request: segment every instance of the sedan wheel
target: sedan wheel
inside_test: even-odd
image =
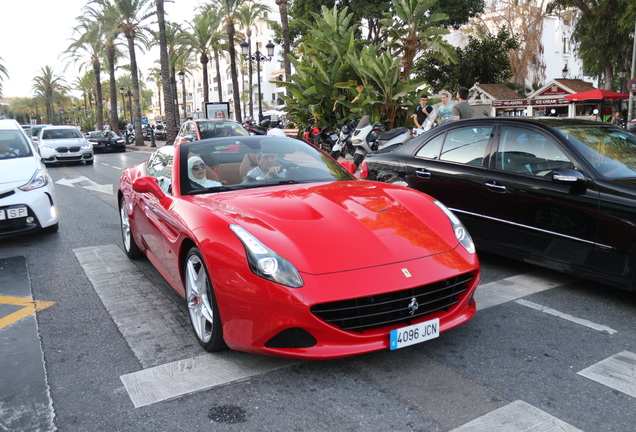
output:
[[[120,201],[119,211],[120,209],[120,222],[122,237],[123,244],[126,255],[131,259],[135,259],[140,257],[143,255],[133,237],[126,205],[124,198],[123,197]]]
[[[192,248],[185,259],[183,272],[185,280],[186,299],[191,322],[194,331],[199,342],[204,349],[211,352],[223,350],[226,346],[223,340],[221,322],[215,297],[207,271],[199,252],[197,248]]]

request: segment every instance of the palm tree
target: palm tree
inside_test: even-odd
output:
[[[214,15],[207,13],[202,13],[194,17],[193,21],[189,23],[190,27],[190,32],[184,30],[184,41],[191,51],[196,52],[202,67],[203,78],[204,108],[209,101],[209,88],[208,65],[210,58],[211,41],[212,33],[211,31],[213,23],[212,19]]]
[[[96,112],[97,116],[96,123],[96,128],[99,130],[103,129],[104,121],[103,117],[101,77],[101,59],[104,53],[104,47],[102,25],[97,21],[93,21],[84,16],[79,16],[75,19],[80,23],[74,28],[73,33],[78,34],[77,38],[70,40],[72,41],[65,52],[75,63],[79,61],[85,60],[80,66],[80,71],[91,68],[95,78],[95,92]]]
[[[184,32],[178,24],[170,22],[164,22],[163,31],[160,35],[155,34],[155,39],[164,37],[166,46],[167,80],[164,80],[164,68],[162,64],[162,82],[164,94],[164,100],[166,115],[166,124],[168,137],[174,131],[173,141],[176,136],[175,130],[179,125],[179,119],[177,93],[176,74],[176,64],[180,62],[182,57],[189,55],[187,48],[184,43]],[[163,55],[163,51],[160,46],[160,55]]]
[[[108,69],[109,78],[110,114],[110,124],[116,132],[119,132],[119,123],[118,114],[116,77],[115,72],[117,65],[117,60],[123,55],[118,48],[118,44],[119,31],[116,26],[116,20],[117,14],[115,9],[112,4],[106,4],[103,9],[96,9],[89,6],[84,7],[88,17],[102,24],[102,28],[104,47],[104,60]]]
[[[164,0],[156,0],[156,5],[159,31],[158,34],[160,53],[161,79],[164,96],[164,104],[166,116],[166,141],[170,146],[174,141],[176,137],[176,125],[174,100],[171,96],[172,89],[170,75],[170,68],[168,51],[167,32],[167,27],[165,19]]]
[[[55,122],[54,107],[55,95],[57,94],[66,92],[68,88],[63,78],[55,73],[51,67],[47,65],[41,68],[39,76],[33,77],[34,84],[32,88],[35,92],[37,97],[43,98],[46,106],[46,120],[49,122]]]
[[[3,87],[2,82],[3,84],[4,79],[9,77],[6,67],[1,63],[4,60],[0,57],[0,97],[2,97],[3,93]]]
[[[117,30],[126,38],[129,54],[131,74],[133,83],[133,113],[136,145],[140,146],[144,145],[142,132],[141,119],[140,89],[138,68],[136,54],[136,43],[141,42],[146,48],[149,44],[147,36],[151,31],[145,24],[150,18],[156,14],[156,10],[151,9],[154,4],[153,0],[92,0],[106,10],[110,8],[112,15],[112,22]]]
[[[159,109],[159,115],[163,118],[163,114],[161,94],[163,90],[162,80],[161,67],[151,69],[147,77],[154,82],[158,89]]]
[[[236,34],[235,25],[237,18],[237,10],[245,0],[216,0],[217,4],[214,6],[222,17],[225,23],[230,61],[230,65],[233,94],[233,102],[235,113],[235,121],[242,122],[238,81],[236,63],[235,34]]]
[[[201,13],[210,15],[212,21],[210,29],[211,33],[210,46],[214,56],[217,81],[217,87],[218,101],[223,102],[223,97],[221,77],[221,70],[220,61],[222,51],[229,51],[226,43],[227,41],[227,36],[223,28],[224,21],[211,4],[201,7]]]
[[[253,86],[252,80],[253,76],[251,56],[252,56],[251,49],[252,45],[251,41],[252,29],[258,22],[262,20],[267,13],[271,11],[269,7],[265,5],[257,3],[248,3],[242,5],[237,12],[237,19],[245,29],[245,34],[247,38],[248,48],[248,55],[247,60],[249,63],[249,71],[248,88],[250,89],[249,94],[249,112],[250,118],[254,119],[253,108],[253,94],[252,90]]]

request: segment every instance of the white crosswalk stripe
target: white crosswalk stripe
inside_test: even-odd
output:
[[[628,351],[624,351],[599,362],[577,373],[578,374],[635,398],[636,398],[636,354]]]
[[[451,431],[452,432],[531,432],[582,432],[581,430],[572,426],[525,402],[518,400],[491,412]]]

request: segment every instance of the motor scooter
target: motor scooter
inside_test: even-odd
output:
[[[387,131],[383,131],[383,125],[379,122],[371,125],[369,115],[364,115],[358,123],[351,139],[352,145],[356,148],[354,156],[354,164],[358,169],[365,158],[367,154],[392,146],[401,145],[413,138],[410,129],[403,127],[395,128]]]
[[[351,145],[351,137],[356,128],[356,124],[358,123],[358,120],[346,120],[342,125],[337,139],[330,152],[330,156],[336,160],[338,160],[341,155],[345,157],[349,154],[349,155],[353,156],[355,148]]]

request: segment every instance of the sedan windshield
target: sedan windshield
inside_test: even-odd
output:
[[[256,136],[216,138],[180,145],[180,166],[181,190],[183,194],[191,194],[273,186],[275,185],[343,180],[353,180],[352,176],[330,157],[303,141],[286,137]]]
[[[636,135],[623,129],[606,125],[586,125],[584,126],[565,126],[557,129],[584,157],[592,166],[602,178],[611,180],[636,177]]]

